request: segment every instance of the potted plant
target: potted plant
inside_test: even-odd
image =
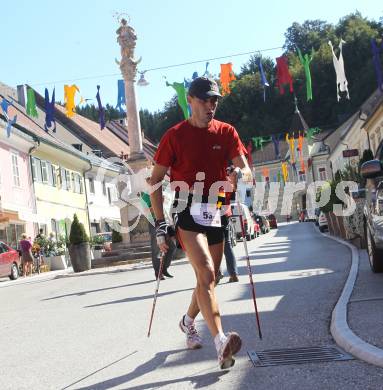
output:
[[[65,237],[61,235],[56,241],[53,236],[46,239],[44,237],[43,249],[42,254],[43,252],[44,263],[49,265],[50,270],[59,270],[66,269],[68,266],[65,255],[65,251],[66,245]]]
[[[74,214],[74,218],[71,226],[69,238],[70,245],[69,246],[69,251],[70,257],[74,272],[82,272],[91,269],[91,256],[90,249],[89,238],[85,231],[84,225],[80,223],[76,214]]]
[[[93,258],[98,258],[102,257],[102,252],[104,248],[105,241],[106,241],[104,237],[100,235],[97,235],[92,237],[91,241],[93,256]]]

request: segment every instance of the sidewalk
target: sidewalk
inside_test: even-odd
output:
[[[331,332],[337,344],[345,350],[359,359],[378,366],[383,367],[383,342],[382,333],[383,313],[383,274],[374,274],[370,268],[367,252],[359,249],[345,241],[325,234],[322,235],[326,237],[347,246],[350,250],[350,254],[352,258],[349,275],[341,295],[332,313],[331,328]]]

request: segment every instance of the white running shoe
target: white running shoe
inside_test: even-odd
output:
[[[227,369],[233,366],[236,360],[232,357],[241,349],[242,342],[240,336],[235,332],[229,332],[227,335],[227,340],[223,343],[221,345],[218,351],[218,358],[219,364],[221,369]]]
[[[184,316],[179,323],[179,326],[182,332],[186,334],[186,339],[187,347],[190,349],[197,349],[202,348],[202,340],[197,331],[193,322],[191,325],[185,325],[184,322]]]

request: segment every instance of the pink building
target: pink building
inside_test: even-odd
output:
[[[31,149],[36,146],[33,137],[22,132],[13,127],[9,138],[7,135],[5,118],[0,115],[0,241],[4,241],[12,246],[16,246],[21,234],[24,232],[33,238],[35,234],[33,220],[33,216],[36,210],[33,187],[33,183],[31,179],[29,154]]]

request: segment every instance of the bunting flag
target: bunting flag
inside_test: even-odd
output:
[[[300,164],[300,168],[303,173],[305,172],[305,167],[303,155],[303,148],[304,138],[299,131],[298,142],[298,152]]]
[[[208,70],[209,62],[206,62],[205,67],[205,71],[203,75],[204,77],[211,78],[212,80],[213,76]],[[198,77],[198,76],[199,75],[195,76]]]
[[[6,129],[8,139],[9,138],[11,133],[12,127],[16,122],[17,120],[17,116],[16,114],[12,120],[9,120],[8,118]]]
[[[311,143],[313,139],[314,135],[320,132],[320,129],[318,128],[309,128],[306,132],[306,137],[308,141],[309,142]]]
[[[293,169],[293,171],[296,175],[297,177],[298,175],[297,168],[296,167],[296,163],[294,162],[292,162],[291,165]]]
[[[11,102],[10,104],[5,98],[3,98],[1,103],[0,106],[1,107],[3,112],[6,117],[7,119],[8,117],[8,107],[11,106]]]
[[[262,63],[261,58],[262,57],[259,57],[257,62],[261,77],[261,82],[263,86],[263,93],[264,101],[265,103],[266,95],[266,87],[269,87],[269,84],[267,80],[264,72]]]
[[[275,154],[275,158],[278,159],[280,158],[279,144],[280,140],[280,135],[272,135],[272,137],[271,137],[274,147]]]
[[[306,53],[303,57],[299,48],[297,48],[298,56],[301,63],[304,68],[306,81],[306,89],[307,101],[312,100],[312,83],[310,69],[310,64],[313,58],[314,52],[313,48],[310,56]]]
[[[288,179],[288,169],[287,164],[286,162],[282,162],[281,165],[282,173],[284,182],[286,183]]]
[[[2,110],[7,122],[6,131],[8,139],[9,138],[11,133],[12,127],[16,122],[17,120],[17,116],[16,114],[12,120],[10,120],[8,113],[8,107],[12,105],[12,104],[8,102],[5,98],[3,98],[1,103],[0,106],[2,109]]]
[[[373,61],[375,69],[377,80],[378,87],[383,93],[383,83],[382,66],[381,62],[380,57],[381,52],[383,52],[383,40],[382,40],[380,45],[379,46],[375,40],[376,39],[371,39],[371,43],[373,56]]]
[[[256,136],[258,137],[252,137],[252,141],[254,145],[255,149],[263,149],[263,144],[271,141],[271,137],[262,137]]]
[[[284,93],[284,89],[283,85],[285,84],[289,84],[291,94],[293,91],[293,80],[288,68],[288,60],[286,56],[276,57],[277,67],[277,85],[279,88],[280,94],[283,95]]]
[[[64,102],[66,110],[66,116],[69,117],[73,117],[73,116],[75,112],[75,96],[76,92],[80,92],[79,88],[75,85],[74,84],[70,86],[64,84]]]
[[[290,151],[290,157],[291,163],[294,163],[295,161],[295,143],[294,132],[292,137],[289,137],[289,135],[287,132],[286,137],[286,141],[289,145]]]
[[[232,69],[232,63],[229,63],[225,64],[220,64],[221,69],[220,78],[222,89],[222,94],[223,96],[231,93],[230,86],[229,86],[232,81],[236,79],[236,78]]]
[[[96,98],[98,105],[99,117],[99,121],[101,130],[103,130],[105,127],[105,110],[102,105],[99,91],[101,86],[97,85],[97,91]]]
[[[49,99],[49,92],[47,88],[45,88],[45,100],[44,104],[45,110],[45,122],[44,127],[47,132],[51,130],[56,133],[56,124],[54,116],[55,102],[55,88],[53,89],[51,101]],[[54,127],[51,129],[52,125]]]
[[[118,82],[118,92],[117,103],[116,108],[121,112],[119,113],[124,112],[122,105],[126,105],[125,88],[125,84],[123,79],[119,79]]]
[[[186,89],[184,83],[173,82],[172,84],[171,84],[166,81],[166,85],[169,86],[173,87],[173,88],[176,92],[177,93],[178,103],[182,110],[184,115],[185,119],[188,119],[190,116],[188,108],[187,97]]]
[[[36,106],[35,94],[33,89],[29,88],[27,88],[27,98],[26,111],[29,116],[36,118],[38,117],[38,114]]]
[[[348,84],[345,73],[344,66],[344,62],[342,54],[342,49],[343,43],[347,43],[341,39],[339,45],[340,52],[339,56],[339,60],[336,56],[334,52],[333,46],[331,41],[328,42],[331,48],[333,60],[333,64],[335,69],[336,74],[337,94],[337,100],[339,101],[341,97],[340,92],[347,92],[347,99],[350,99],[348,88]]]

